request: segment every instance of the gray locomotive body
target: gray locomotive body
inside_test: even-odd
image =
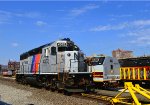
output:
[[[89,83],[91,79],[91,73],[86,70],[84,60],[84,55],[80,50],[78,46],[74,44],[74,42],[67,38],[68,39],[64,39],[58,40],[53,42],[39,47],[31,50],[22,54],[20,57],[20,70],[17,71],[16,76],[16,81],[26,84],[34,84],[48,88],[55,89],[64,89],[64,87],[69,86],[74,86],[78,87]]]

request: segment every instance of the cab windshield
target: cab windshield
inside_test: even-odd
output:
[[[58,52],[67,51],[79,51],[79,48],[76,46],[70,46],[68,47],[58,47]]]
[[[105,57],[93,57],[91,61],[91,65],[102,65],[104,61]]]

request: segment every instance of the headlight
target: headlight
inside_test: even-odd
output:
[[[69,53],[66,55],[70,57],[72,55]]]

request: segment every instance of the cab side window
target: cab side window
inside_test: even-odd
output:
[[[111,70],[113,70],[113,65],[110,65]]]
[[[44,49],[44,53],[45,57],[48,57],[50,54],[50,50],[51,49],[48,48]]]
[[[51,55],[56,55],[56,47],[51,47]]]

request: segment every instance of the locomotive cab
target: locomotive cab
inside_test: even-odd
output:
[[[58,48],[57,52],[58,50],[57,54],[58,58],[57,61],[59,62],[57,63],[62,62],[64,63],[64,67],[62,66],[60,67],[63,67],[64,71],[64,72],[73,73],[83,72],[87,72],[85,68],[84,70],[84,55],[80,50],[78,46],[76,45],[71,41],[58,41],[57,44],[57,50]]]

